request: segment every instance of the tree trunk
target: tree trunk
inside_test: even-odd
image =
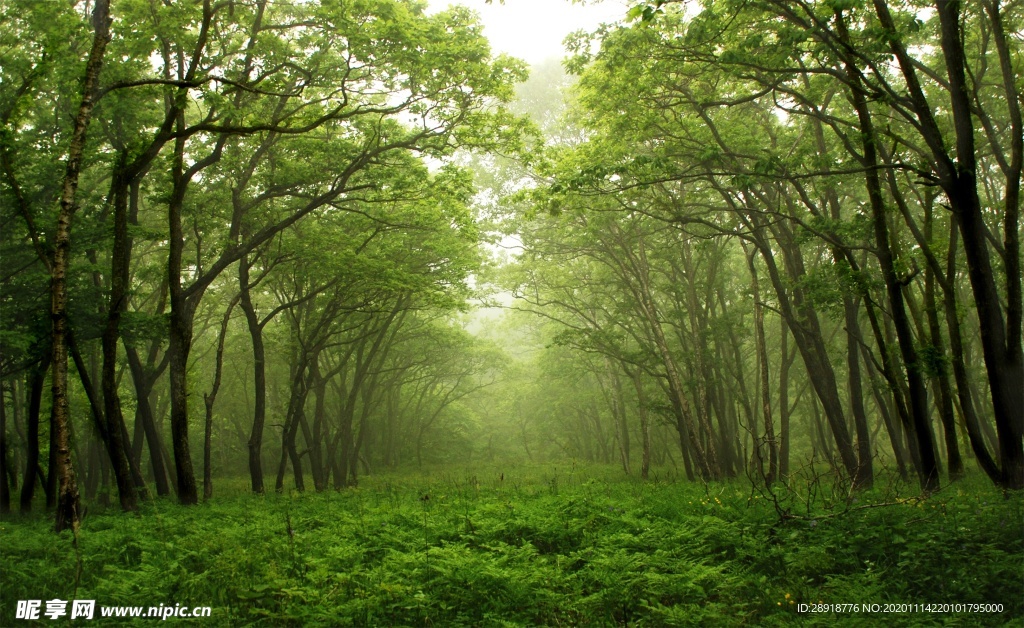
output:
[[[286,416],[285,426],[282,433],[282,448],[275,488],[279,492],[283,491],[284,481],[288,461],[291,462],[296,490],[304,491],[304,478],[301,460],[296,447],[296,440],[300,424],[304,420],[304,408],[310,385],[307,377],[309,356],[302,350],[296,357],[296,364],[294,368],[290,390],[289,404]]]
[[[795,356],[795,352],[790,358],[788,343],[789,330],[784,317],[780,317],[780,350],[781,354],[779,384],[780,427],[779,470],[782,478],[787,478],[789,474],[790,444],[789,372],[790,367]]]
[[[168,353],[169,357],[170,416],[177,491],[179,502],[184,505],[198,504],[198,495],[191,456],[188,432],[188,386],[187,377],[188,359],[192,342],[195,302],[186,295],[182,282],[184,239],[182,224],[182,212],[188,181],[184,171],[185,138],[182,134],[175,141],[173,154],[172,175],[173,188],[168,206],[168,249],[167,275],[170,309]],[[179,132],[185,128],[184,114],[178,111],[176,125]]]
[[[56,438],[56,434],[51,423],[49,431],[50,438],[48,448],[48,454],[47,469],[43,484],[45,499],[45,506],[47,510],[53,509],[56,504],[56,497],[57,477],[56,470],[57,462],[56,453],[57,447]]]
[[[110,296],[106,323],[102,336],[102,357],[101,382],[107,451],[111,461],[121,507],[125,512],[138,510],[136,489],[132,480],[126,444],[122,437],[123,418],[117,384],[117,351],[120,335],[119,325],[122,313],[127,309],[127,298],[131,244],[128,234],[128,184],[123,179],[123,162],[116,167],[113,184],[114,230],[113,248],[111,255],[111,275]]]
[[[862,163],[865,168],[865,183],[870,203],[875,242],[875,251],[882,273],[890,308],[890,315],[896,331],[897,341],[902,356],[907,385],[914,441],[921,465],[918,469],[921,487],[928,492],[938,488],[939,475],[927,406],[927,393],[902,292],[904,281],[897,273],[894,255],[890,241],[887,212],[878,171],[879,159],[876,143],[878,139],[864,93],[860,69],[851,61],[845,65],[847,75],[852,84],[851,95],[860,128],[861,144],[863,152]],[[845,41],[849,40],[844,17],[840,8],[836,13],[836,20],[841,38]]]
[[[754,241],[765,263],[769,278],[779,299],[780,313],[785,319],[804,363],[807,375],[824,412],[843,466],[851,479],[856,477],[859,466],[840,398],[834,370],[831,365],[822,335],[818,315],[797,283],[784,280],[777,265],[773,248],[761,237],[756,237]],[[785,223],[780,223],[775,226],[775,240],[784,253],[788,276],[795,278],[806,275],[801,253]],[[756,216],[748,216],[751,225],[761,228]]]
[[[714,441],[709,439],[707,448],[702,446],[699,435],[694,426],[689,404],[675,360],[670,351],[653,298],[650,293],[647,283],[641,279],[639,296],[641,309],[648,323],[656,349],[664,367],[667,379],[671,403],[676,410],[677,424],[683,450],[688,443],[702,478],[715,479],[720,475],[714,448]],[[702,426],[709,436],[713,433],[709,425]]]
[[[755,453],[758,463],[760,472],[766,484],[770,486],[778,478],[778,452],[771,406],[769,372],[769,368],[765,336],[763,307],[761,302],[759,286],[753,251],[746,254],[747,261],[751,276],[751,285],[754,304],[755,339],[756,343],[761,397],[761,403],[765,430],[764,444],[768,451],[769,466],[767,474],[764,474],[762,447],[760,442],[754,442]]]
[[[239,262],[240,305],[245,315],[253,349],[254,369],[254,412],[252,428],[248,442],[249,467],[252,492],[259,494],[265,492],[262,467],[262,444],[266,412],[266,366],[265,349],[262,335],[263,327],[260,323],[251,299],[249,281],[249,265],[248,256],[243,256]]]
[[[641,434],[642,457],[641,462],[641,480],[648,480],[651,462],[651,439],[649,415],[646,396],[641,375],[641,369],[635,368],[631,373],[638,400],[637,408],[640,422]]]
[[[87,128],[90,122],[106,46],[110,39],[109,0],[96,0],[93,13],[94,37],[86,67],[82,90],[82,99],[75,118],[62,188],[54,245],[51,291],[52,349],[52,401],[51,428],[54,432],[53,442],[56,447],[56,468],[59,483],[55,523],[57,533],[67,528],[77,531],[80,520],[80,507],[77,483],[71,460],[70,433],[70,414],[68,396],[68,348],[66,338],[68,331],[67,302],[68,298],[67,277],[71,254],[71,222],[76,209],[76,196]]]
[[[695,371],[693,379],[697,389],[697,405],[696,412],[700,429],[706,438],[705,455],[711,478],[718,479],[723,476],[723,459],[728,460],[728,452],[723,450],[711,421],[704,342],[693,343],[693,351]],[[682,248],[680,257],[686,266],[686,279],[685,284],[688,305],[687,309],[691,331],[695,336],[700,326],[697,320],[697,315],[701,308],[696,292],[695,279],[696,272],[692,262],[692,251],[688,240]],[[661,321],[657,317],[656,305],[652,297],[649,283],[648,268],[643,239],[639,243],[639,256],[642,272],[639,278],[642,292],[651,316],[652,325],[657,325],[656,342],[664,344]],[[666,347],[658,346],[663,357],[670,356]]]
[[[204,395],[205,416],[204,427],[204,474],[203,484],[204,502],[212,497],[212,432],[214,404],[221,384],[223,365],[224,345],[231,314],[240,297],[236,296],[229,304],[224,313],[219,331],[215,365],[214,381],[210,392]]]
[[[902,431],[899,427],[899,422],[894,420],[887,401],[882,393],[882,386],[872,375],[872,391],[880,415],[890,439],[890,443],[901,479],[907,480],[908,476],[906,465],[906,453],[903,444]]]
[[[25,441],[23,428],[24,400],[24,394],[21,378],[12,378],[10,382],[12,422],[14,440],[22,445]],[[12,495],[19,490],[18,469],[22,466],[18,449],[14,445],[9,453],[8,466],[4,471],[8,476]]]
[[[606,356],[604,362],[609,381],[609,390],[606,397],[612,415],[618,446],[620,461],[626,475],[630,475],[631,471],[630,448],[630,438],[626,416],[622,387],[616,369],[610,358]]]
[[[851,412],[854,418],[859,464],[857,474],[854,479],[856,486],[867,489],[873,486],[873,465],[870,432],[864,406],[860,359],[862,339],[858,317],[857,303],[848,295],[844,295],[844,312],[847,335],[847,362]]]
[[[1008,178],[1004,231],[1004,257],[1006,261],[1007,313],[1004,321],[994,269],[989,255],[987,232],[978,191],[978,171],[970,97],[966,77],[963,35],[960,30],[960,3],[956,0],[938,0],[937,5],[941,31],[941,45],[949,79],[950,102],[956,138],[956,161],[946,158],[946,174],[941,181],[960,229],[981,330],[981,338],[999,442],[1003,486],[1013,489],[1024,489],[1024,349],[1022,345],[1022,303],[1019,236],[1019,204],[1017,200],[1020,185],[1022,129],[1019,105],[1005,53],[1000,55],[1004,78],[1010,87],[1007,102],[1011,115],[1012,129],[1009,139],[1013,147],[1013,171]],[[996,32],[997,45],[1005,45],[1003,32]],[[997,18],[994,25],[1001,26],[997,7],[989,13]]]
[[[125,345],[125,351],[135,387],[137,408],[136,421],[140,422],[150,453],[150,461],[158,496],[170,495],[170,488],[162,451],[162,440],[156,425],[150,400],[154,384],[155,374],[147,374],[135,347]]]
[[[315,490],[319,492],[327,488],[329,468],[324,461],[323,443],[325,426],[326,412],[325,405],[326,399],[327,380],[320,372],[318,365],[314,364],[315,368],[313,386],[316,397],[312,430],[312,441],[309,445],[310,449],[310,457]]]
[[[936,279],[934,269],[929,265],[925,270],[925,283],[924,306],[930,340],[932,356],[931,363],[931,376],[937,390],[937,404],[943,429],[947,455],[947,472],[951,481],[963,476],[964,468],[959,449],[947,360],[938,314],[938,305],[935,287]],[[932,237],[932,200],[930,196],[925,208],[925,238],[930,241]]]
[[[1024,165],[1024,130],[1012,65],[997,3],[987,3],[986,8],[992,22],[992,36],[996,43],[1011,125],[1007,134],[1012,152],[1011,165],[1008,170],[1003,231],[1007,309],[1004,319],[995,271],[989,253],[988,232],[978,191],[978,162],[975,146],[971,93],[968,87],[963,33],[960,28],[960,2],[956,0],[937,0],[942,52],[948,76],[949,111],[952,115],[955,156],[951,155],[941,129],[934,116],[935,107],[928,102],[918,76],[917,66],[898,36],[888,38],[891,50],[898,62],[907,86],[907,101],[917,118],[916,125],[932,156],[932,167],[948,200],[961,235],[981,334],[981,341],[999,442],[1001,469],[998,482],[1006,488],[1024,488],[1024,348],[1022,344],[1022,280],[1020,268],[1019,223],[1020,166]],[[891,33],[898,32],[885,0],[874,0],[875,12],[883,29]]]
[[[947,255],[947,275],[950,279],[949,289],[945,290],[943,302],[947,329],[950,343],[950,357],[960,408],[971,447],[980,467],[995,483],[1002,482],[1002,473],[986,446],[980,419],[975,408],[970,379],[966,366],[961,328],[957,305],[956,285],[954,280],[957,262],[957,226],[951,220],[949,249]]]
[[[30,513],[36,485],[37,470],[39,466],[39,432],[41,405],[44,382],[50,363],[50,359],[48,355],[32,372],[29,384],[29,397],[26,422],[26,452],[25,471],[22,482],[22,488],[20,496],[20,512],[25,513]]]
[[[374,392],[376,388],[378,375],[375,373],[363,383],[361,394],[361,405],[358,435],[356,437],[353,448],[350,465],[350,484],[354,486],[358,484],[358,463],[362,456],[363,446],[367,439],[367,435],[370,430],[369,419],[373,406]]]
[[[8,479],[8,450],[7,427],[7,418],[5,394],[6,387],[0,382],[0,477],[0,510],[0,514],[6,514],[10,512],[10,494],[11,488]]]
[[[192,317],[189,306],[184,298],[172,296],[171,319],[168,352],[170,357],[169,366],[172,446],[174,457],[179,502],[184,505],[193,505],[199,502],[191,457],[188,432],[187,379],[187,365],[191,344],[191,329]]]

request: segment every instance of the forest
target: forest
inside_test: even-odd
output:
[[[617,20],[570,34],[564,58],[533,64],[493,49],[477,10],[422,0],[0,0],[0,625],[177,622],[214,626],[1009,625],[1024,620],[1024,314],[1020,215],[1024,143],[1024,1],[1001,0],[627,0]]]

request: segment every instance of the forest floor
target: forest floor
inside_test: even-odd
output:
[[[0,626],[33,624],[15,619],[18,600],[52,600],[95,599],[97,606],[211,606],[211,616],[194,623],[218,626],[265,625],[449,626],[678,625],[1020,625],[1024,616],[1024,495],[1004,496],[981,476],[971,476],[923,499],[913,488],[896,482],[850,497],[822,478],[769,493],[744,480],[706,485],[653,476],[647,483],[626,479],[615,468],[560,466],[525,468],[467,468],[367,477],[358,489],[249,496],[242,481],[221,483],[212,502],[186,509],[167,499],[149,501],[137,517],[92,507],[75,542],[70,533],[54,536],[48,515],[9,515],[0,525]],[[40,618],[38,625],[68,624],[66,615],[61,621]],[[97,625],[131,621],[98,618]]]

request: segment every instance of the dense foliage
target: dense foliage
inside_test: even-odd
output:
[[[213,495],[213,466],[250,474],[253,492],[265,491],[264,474],[277,473],[272,485],[280,491],[289,470],[300,490],[310,477],[316,490],[355,484],[359,467],[416,457],[442,428],[453,437],[467,421],[457,402],[494,379],[493,349],[465,334],[457,320],[471,294],[470,281],[482,258],[468,172],[453,161],[456,151],[517,150],[527,122],[505,107],[525,72],[520,61],[492,54],[473,14],[460,7],[427,15],[421,2],[382,0],[350,3],[202,2],[163,4],[129,1],[80,3],[4,2],[0,89],[4,277],[0,283],[3,319],[0,510],[8,511],[13,496],[27,512],[40,485],[57,514],[57,529],[74,525],[80,513],[79,482],[89,502],[113,483],[122,508],[131,512],[151,489],[193,505],[201,496],[192,452],[202,451],[202,498]],[[281,454],[269,451],[272,428]],[[412,441],[394,434],[415,431]]]
[[[492,50],[473,11],[412,0],[0,0],[0,594],[3,624],[19,600],[93,596],[103,605],[188,602],[213,605],[220,623],[456,625],[768,625],[794,622],[1001,623],[1023,619],[1024,307],[1020,218],[1024,144],[1024,2],[1017,0],[632,0],[619,21],[570,38],[571,57],[533,68]],[[800,614],[799,604],[817,603],[1002,603],[998,614]]]
[[[780,519],[770,497],[742,481],[704,486],[682,481],[672,469],[656,468],[649,483],[623,480],[614,468],[559,466],[539,467],[466,467],[403,475],[382,474],[345,493],[231,496],[188,510],[161,499],[144,505],[141,517],[125,517],[109,509],[87,515],[75,546],[69,532],[56,539],[33,516],[3,523],[2,558],[6,566],[0,617],[10,617],[15,599],[93,599],[102,605],[176,603],[213,606],[213,621],[237,625],[260,621],[268,625],[658,625],[662,626],[753,625],[835,625],[837,613],[799,614],[797,604],[823,601],[865,604],[950,602],[1004,604],[1001,614],[838,614],[863,624],[936,625],[939,620],[1002,626],[1024,617],[1022,560],[1024,544],[1017,525],[1024,513],[1020,498],[1005,499],[978,475],[929,498],[916,498],[901,482],[846,501],[843,489],[827,481],[795,484],[777,495],[800,501],[789,519]],[[863,508],[871,500],[885,505]]]
[[[640,2],[630,13],[634,20],[579,37],[567,69],[579,76],[569,108],[527,172],[511,169],[505,182],[504,225],[523,245],[499,279],[523,307],[551,322],[540,335],[571,363],[566,379],[584,384],[559,396],[588,415],[563,419],[563,437],[577,435],[576,454],[598,450],[609,434],[626,471],[630,471],[630,439],[642,449],[641,476],[660,440],[655,425],[671,423],[690,477],[723,478],[754,471],[768,483],[788,473],[792,457],[826,459],[859,486],[870,486],[879,462],[916,475],[927,491],[961,475],[972,458],[997,485],[1024,488],[1024,355],[1022,329],[1020,186],[1024,154],[1019,3],[976,3],[749,1],[701,2]],[[587,405],[603,408],[604,422],[598,425]]]

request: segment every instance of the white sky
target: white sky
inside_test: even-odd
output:
[[[486,4],[484,0],[429,0],[429,12],[439,11],[453,4],[466,6],[480,14],[485,34],[489,39],[495,53],[504,52],[533,64],[538,63],[552,57],[562,58],[565,54],[562,43],[567,35],[578,30],[592,30],[603,22],[611,22],[623,19],[628,8],[624,0],[605,0],[601,2],[588,1],[586,5],[572,3],[568,0],[508,0],[502,5],[499,0],[493,0],[493,4]]]

